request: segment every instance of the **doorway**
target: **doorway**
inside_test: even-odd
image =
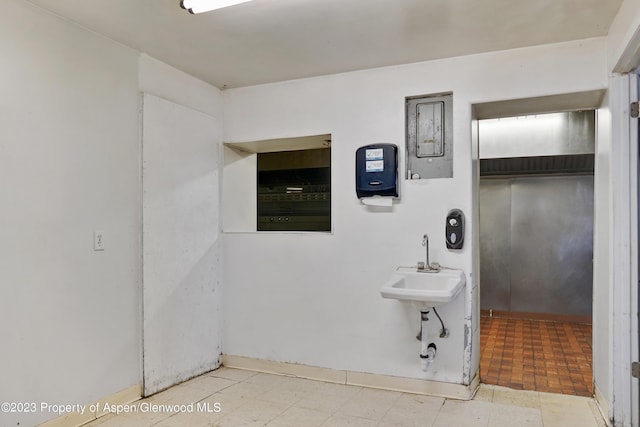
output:
[[[483,382],[512,388],[587,396],[592,396],[592,333],[594,180],[595,114],[593,110],[567,113],[554,113],[481,120],[478,127],[480,174],[478,193],[479,200],[481,345],[480,375]]]

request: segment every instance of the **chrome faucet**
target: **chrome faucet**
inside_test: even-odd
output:
[[[423,237],[422,245],[426,248],[426,263],[423,267],[421,264],[423,263],[418,263],[418,271],[423,272],[435,273],[441,270],[437,267],[432,267],[429,256],[429,239],[428,234],[425,233]]]

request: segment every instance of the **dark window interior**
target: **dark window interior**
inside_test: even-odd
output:
[[[331,183],[330,148],[264,153],[258,153],[257,190],[257,231],[313,231],[326,232],[331,230]]]

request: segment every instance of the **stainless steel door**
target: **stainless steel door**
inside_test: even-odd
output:
[[[481,297],[481,308],[512,311],[590,316],[592,312],[593,250],[593,176],[565,176],[561,177],[530,177],[482,180],[480,186]]]

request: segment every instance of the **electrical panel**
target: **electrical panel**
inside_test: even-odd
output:
[[[406,99],[406,179],[452,178],[453,174],[453,146],[452,93],[431,96],[411,97]]]

